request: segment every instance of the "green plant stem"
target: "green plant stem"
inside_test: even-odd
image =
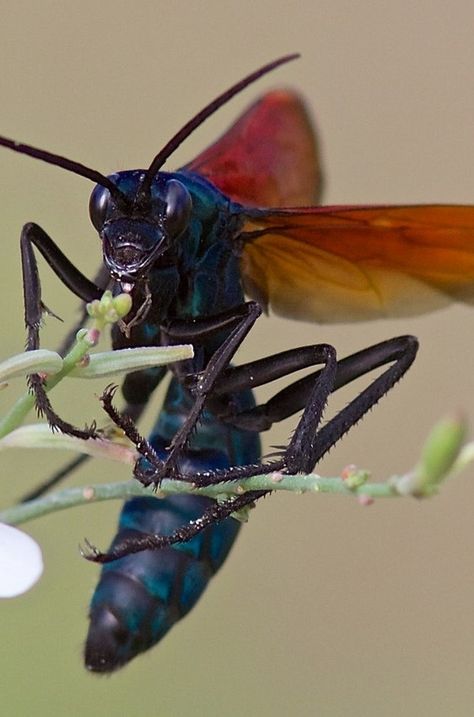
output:
[[[157,495],[149,488],[145,488],[136,481],[118,482],[65,489],[28,503],[16,505],[0,512],[0,522],[17,525],[53,512],[94,502],[117,499],[124,500],[136,496],[150,496],[163,497],[168,494],[185,493],[197,494],[213,498],[223,498],[241,494],[242,492],[258,490],[287,491],[299,493],[334,493],[353,496],[363,496],[367,498],[383,498],[400,497],[393,484],[387,483],[366,483],[353,489],[349,488],[342,478],[324,478],[314,474],[305,475],[284,476],[276,480],[270,475],[260,475],[244,480],[197,489],[188,483],[170,480],[163,480]]]

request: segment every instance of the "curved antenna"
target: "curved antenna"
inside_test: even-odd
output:
[[[112,195],[120,202],[128,204],[127,198],[109,178],[99,172],[80,163],[74,161],[62,156],[4,137],[0,136],[0,145],[14,151],[62,168],[68,171],[88,179],[108,189]]]
[[[150,192],[151,184],[156,174],[171,155],[186,138],[210,116],[237,94],[264,75],[270,72],[279,66],[300,57],[299,53],[294,53],[279,58],[263,66],[250,74],[225,91],[211,102],[199,112],[180,129],[167,143],[154,158],[144,178],[141,189],[141,193],[143,197],[149,196]]]

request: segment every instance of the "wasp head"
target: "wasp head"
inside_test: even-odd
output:
[[[110,180],[117,188],[117,193],[113,192],[107,187],[100,184],[95,187],[90,198],[89,208],[91,220],[102,240],[104,262],[111,276],[125,287],[147,279],[154,262],[172,249],[189,224],[192,207],[191,196],[183,183],[162,173],[153,183],[149,192],[143,193],[141,187],[146,173],[140,170],[132,170],[111,175]]]

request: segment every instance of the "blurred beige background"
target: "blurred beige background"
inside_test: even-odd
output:
[[[251,517],[227,563],[196,609],[156,648],[108,681],[85,674],[81,662],[87,605],[98,571],[78,557],[77,545],[85,536],[104,547],[113,533],[119,506],[111,503],[56,515],[27,527],[44,547],[46,570],[43,580],[28,596],[0,605],[0,692],[4,715],[146,715],[357,716],[472,715],[474,695],[473,469],[448,485],[434,501],[380,501],[368,509],[342,497],[278,496],[265,501]],[[228,105],[192,137],[176,155],[174,167],[193,157],[266,87],[288,84],[303,91],[319,126],[327,184],[326,203],[473,202],[474,6],[471,2],[315,2],[137,2],[8,2],[0,0],[0,133],[73,157],[104,172],[144,166],[175,130],[217,93],[263,63],[291,51],[301,51],[302,59],[275,72]],[[404,382],[335,448],[320,470],[334,476],[350,461],[371,469],[377,480],[413,465],[422,439],[437,418],[453,408],[474,417],[472,311],[457,307],[423,319],[329,327],[262,319],[241,355],[243,359],[318,340],[333,342],[341,356],[389,336],[411,332],[421,339],[420,357]],[[43,225],[85,272],[92,274],[99,262],[99,245],[87,217],[89,182],[5,151],[0,154],[0,176],[3,306],[2,355],[21,350],[24,342],[18,237],[22,223],[31,219]],[[63,462],[63,455],[2,454],[2,495],[8,503]],[[96,416],[99,386],[71,386],[56,397],[56,405],[71,418]],[[44,300],[69,323],[76,304],[43,266]],[[75,483],[128,477],[126,470],[96,463],[74,478]],[[45,345],[55,346],[64,329],[50,318],[44,334]],[[284,441],[295,422],[290,422],[266,438],[267,446]],[[356,386],[333,404],[344,405]]]

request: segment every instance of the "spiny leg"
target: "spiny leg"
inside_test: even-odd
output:
[[[91,460],[92,456],[85,454],[80,454],[63,466],[46,480],[21,497],[20,502],[24,503],[39,498],[52,488],[55,487],[85,463]],[[127,403],[124,408],[120,416],[126,416],[134,428],[136,422],[139,420],[147,404],[148,394],[145,401],[138,403]],[[113,390],[110,400],[112,399],[114,391]],[[106,396],[107,390],[104,394]]]
[[[129,397],[122,412],[135,422],[139,420],[146,407],[150,396],[166,373],[166,368],[160,368],[153,372],[148,369],[131,373],[126,376],[122,385],[123,394]],[[45,481],[23,496],[20,502],[27,502],[39,498],[49,490],[56,486],[82,465],[90,460],[91,456],[87,454],[82,454],[67,463]],[[69,351],[74,342],[78,330],[84,326],[88,317],[86,309],[81,307],[81,314],[75,325],[68,333],[58,349],[58,353],[63,356]],[[104,291],[110,282],[110,275],[105,266],[101,266],[94,279],[94,283]],[[117,334],[119,338],[122,334]]]
[[[328,346],[319,347],[326,353],[326,364],[320,371],[294,384],[307,390],[309,381],[314,382],[310,398],[291,441],[285,450],[282,459],[265,464],[232,468],[193,476],[193,483],[198,487],[280,470],[286,473],[309,472],[320,459],[381,397],[387,393],[404,374],[415,359],[419,342],[413,337],[402,336],[381,343],[358,352],[340,361],[334,370],[335,355]],[[134,552],[149,549],[160,549],[170,544],[186,542],[211,524],[225,519],[234,512],[254,503],[272,491],[253,491],[225,502],[211,506],[200,519],[184,526],[169,536],[147,535],[129,539],[109,553],[101,553],[93,547],[86,558],[98,562],[107,562]],[[393,361],[393,365],[377,378],[324,426],[318,430],[325,401],[330,392],[375,369]],[[296,399],[290,399],[292,386],[274,397],[279,413],[289,415],[301,408],[301,390]],[[265,359],[252,363],[252,375],[258,374],[260,383],[268,375],[278,373],[278,369],[272,360]],[[234,373],[234,390],[236,385]]]
[[[41,299],[41,287],[37,263],[32,246],[36,246],[61,280],[68,288],[85,301],[89,301],[100,297],[101,289],[87,279],[70,261],[53,241],[38,225],[30,223],[23,227],[20,242],[23,278],[25,317],[25,323],[27,330],[26,351],[39,349],[39,334],[43,312],[45,307]],[[64,433],[86,439],[96,435],[95,426],[87,427],[83,430],[76,428],[56,414],[45,391],[42,377],[38,374],[31,374],[28,380],[30,388],[35,393],[37,409],[40,415],[45,415],[51,427]]]
[[[81,454],[71,460],[63,466],[46,480],[21,497],[20,502],[25,503],[40,497],[52,488],[55,487],[85,463],[89,461],[92,457],[87,454]],[[131,405],[127,404],[124,409],[122,415],[126,415],[133,423],[138,420],[145,407],[146,404],[137,404]]]
[[[146,550],[159,550],[180,543],[186,543],[208,527],[229,517],[234,513],[254,503],[260,498],[269,493],[269,491],[253,491],[221,503],[214,502],[196,521],[191,521],[174,531],[169,535],[163,535],[144,533],[140,536],[127,539],[117,545],[108,553],[103,553],[87,541],[86,550],[81,553],[88,561],[104,564],[132,554]]]
[[[234,427],[261,432],[270,429],[274,423],[279,422],[304,409],[307,404],[309,395],[322,370],[312,373],[288,385],[266,402],[235,414],[231,412],[225,400],[228,394],[241,391],[251,386],[256,387],[287,376],[291,373],[314,365],[314,345],[289,350],[241,365],[228,368],[219,378],[214,387],[211,406],[216,407],[216,414],[220,419]],[[332,392],[344,386],[369,372],[398,359],[406,352],[411,356],[410,365],[416,355],[417,340],[410,336],[402,336],[387,340],[361,350],[342,359],[338,359],[336,375]],[[185,385],[191,388],[196,377],[190,376]]]
[[[275,471],[282,471],[286,473],[310,472],[327,451],[354,425],[397,383],[414,361],[418,347],[417,339],[411,336],[402,336],[385,341],[351,355],[338,362],[331,393],[374,369],[393,362],[392,366],[387,369],[324,426],[318,430],[321,417],[320,406],[327,389],[327,382],[319,383],[326,367],[288,386],[264,404],[239,414],[219,417],[224,421],[243,429],[252,430],[263,430],[303,409],[305,409],[289,444],[283,451],[280,459],[250,466],[239,466],[217,471],[205,476],[195,475],[193,481],[198,487]],[[263,383],[265,377],[276,372],[274,361],[279,360],[277,355],[271,358],[270,364],[264,359],[259,367],[259,361],[252,363],[252,374],[257,383]],[[216,388],[220,391],[225,389],[225,375]],[[236,375],[231,376],[233,390],[237,387]],[[302,358],[307,359],[306,348]]]
[[[125,435],[136,448],[140,455],[148,461],[153,466],[161,467],[164,463],[157,455],[148,440],[141,435],[136,427],[135,420],[125,412],[120,412],[114,407],[113,400],[119,386],[111,385],[105,389],[100,399],[103,408],[113,423],[123,431]],[[152,483],[151,479],[147,484]]]
[[[178,543],[186,542],[210,525],[225,519],[235,512],[254,503],[270,491],[253,491],[221,503],[215,503],[208,508],[199,519],[183,526],[168,536],[145,534],[125,540],[122,544],[118,545],[109,553],[102,553],[92,546],[88,544],[89,552],[84,556],[91,560],[97,562],[108,562],[131,553],[149,549],[160,549]],[[313,410],[321,417],[327,398],[331,391],[337,368],[335,350],[331,346],[323,344],[318,346],[310,347],[311,363],[324,363],[324,367],[320,372],[314,389],[315,397],[312,403]],[[151,447],[137,432],[133,422],[123,418],[116,412],[111,403],[112,395],[102,397],[107,403],[106,409],[112,419],[119,422],[145,458],[152,463],[154,457],[150,455]],[[194,474],[186,478],[194,482],[200,474]],[[186,479],[185,475],[180,478]]]
[[[327,361],[330,355],[327,345],[301,347],[221,372],[214,382],[213,388],[208,397],[210,409],[224,422],[243,430],[262,431],[304,408],[304,413],[281,460],[249,466],[239,466],[210,473],[205,476],[194,475],[193,482],[199,485],[206,485],[287,468],[287,472],[309,472],[325,452],[367,412],[403,375],[414,360],[418,345],[415,338],[408,336],[391,339],[362,350],[338,362],[336,372],[328,366],[290,385],[264,404],[236,414],[228,413],[229,405],[225,398],[227,394],[266,383],[308,366]],[[315,440],[323,408],[329,394],[359,377],[390,362],[396,362],[354,400],[326,426],[321,437]],[[145,484],[154,481],[156,466],[164,466],[164,461],[153,461],[153,450],[146,440],[137,433],[132,421],[127,421],[120,425],[138,449],[151,463],[151,469],[146,470],[137,464],[136,475]],[[198,379],[192,377],[186,382],[192,389]],[[175,478],[189,481],[191,477],[174,474]],[[323,440],[328,446],[318,452]],[[112,419],[118,421],[116,412]]]
[[[367,361],[366,371],[392,361],[393,365],[387,369],[325,425],[318,431],[317,440],[310,451],[298,450],[298,441],[293,437],[284,459],[289,473],[298,471],[309,472],[331,447],[375,405],[404,375],[415,359],[418,348],[418,340],[412,336],[402,336],[387,341],[377,345],[365,353],[360,351],[354,356],[352,365],[349,361],[342,366],[340,380],[342,385],[351,381],[361,374],[361,366]],[[385,361],[380,360],[385,354]],[[373,363],[369,363],[372,357]],[[302,439],[304,444],[304,435]]]
[[[199,373],[193,391],[194,403],[184,422],[171,441],[168,457],[163,461],[158,457],[147,440],[138,433],[133,421],[119,413],[112,404],[113,393],[106,391],[102,397],[103,406],[108,415],[134,444],[139,452],[150,463],[146,469],[137,463],[134,474],[144,485],[157,484],[165,477],[188,481],[191,477],[181,474],[178,467],[179,458],[191,435],[198,421],[208,396],[212,393],[213,387],[219,376],[229,363],[242,342],[261,313],[259,305],[254,302],[248,302],[239,306],[234,310],[220,314],[202,321],[198,319],[192,322],[192,330],[187,332],[188,339],[195,335],[200,336],[202,327],[209,335],[234,324],[234,328],[209,360],[205,370]]]

